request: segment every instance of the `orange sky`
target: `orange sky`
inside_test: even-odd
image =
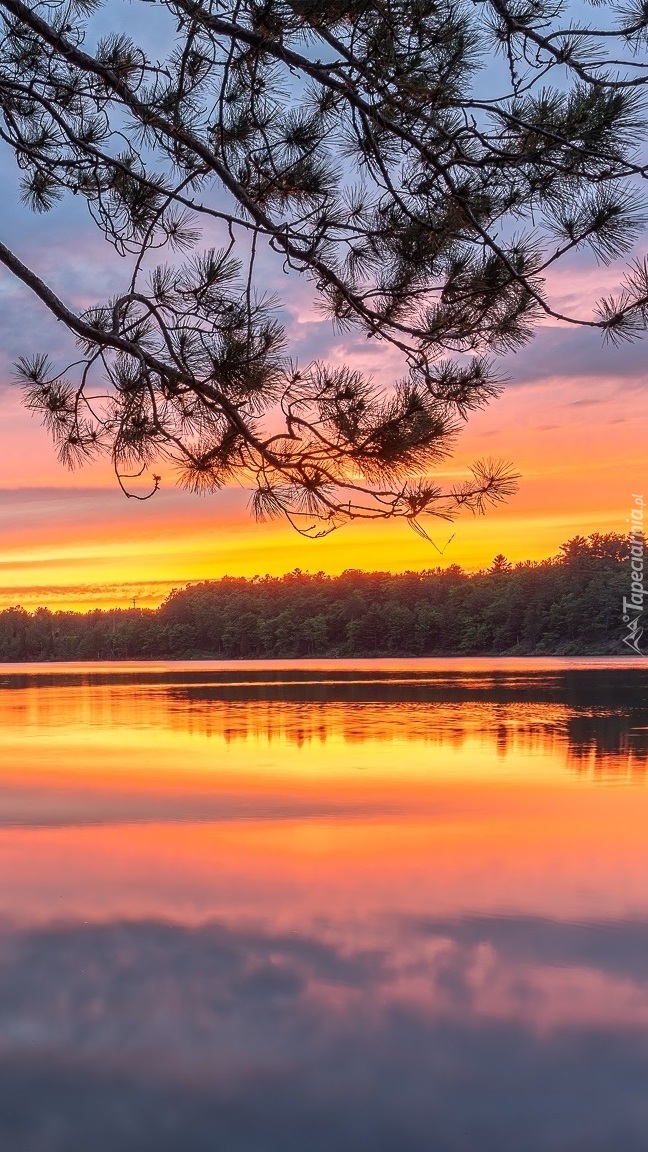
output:
[[[0,277],[4,310],[0,317],[0,607],[14,605],[76,608],[126,606],[135,598],[141,606],[156,606],[173,586],[224,575],[282,574],[295,568],[336,573],[348,568],[403,570],[457,563],[470,570],[488,565],[499,551],[513,561],[551,556],[570,536],[598,531],[624,531],[633,493],[648,490],[648,401],[645,385],[645,340],[620,349],[603,346],[598,332],[545,324],[528,346],[502,364],[509,381],[502,396],[472,418],[459,438],[456,453],[437,477],[450,485],[465,477],[469,463],[484,456],[507,459],[522,475],[519,494],[484,517],[462,516],[454,525],[428,520],[426,526],[441,549],[455,532],[442,557],[404,523],[351,525],[320,541],[305,540],[284,524],[257,525],[249,519],[246,492],[235,489],[200,498],[176,490],[171,473],[163,474],[162,491],[148,504],[125,500],[105,464],[71,473],[59,466],[45,430],[21,405],[18,392],[7,383],[16,355],[49,347],[61,355],[61,330],[14,284]],[[402,371],[387,350],[350,338],[342,345],[304,299],[302,284],[288,281],[284,294],[287,331],[302,364],[319,355],[334,363],[353,363],[387,385]],[[87,231],[71,265],[61,245],[70,222],[63,216],[59,222],[36,221],[21,247],[22,255],[54,281],[66,299],[88,301],[90,291],[112,291],[111,274],[99,268],[96,236]],[[556,278],[550,288],[556,306],[586,316],[594,295],[612,289],[622,275],[619,269],[595,269],[579,263]]]
[[[45,431],[22,407],[9,379],[18,356],[47,350],[60,368],[70,350],[64,330],[21,284],[0,270],[0,605],[84,607],[159,603],[174,585],[224,575],[281,574],[294,568],[335,573],[350,567],[399,570],[457,563],[471,570],[488,564],[501,551],[513,561],[550,556],[573,534],[625,530],[633,493],[648,491],[646,339],[618,348],[603,345],[599,331],[557,322],[544,323],[530,344],[502,361],[501,370],[510,379],[502,397],[471,419],[441,480],[452,484],[466,476],[469,463],[487,455],[511,461],[522,477],[519,494],[484,518],[463,517],[454,525],[426,523],[441,549],[455,532],[442,557],[403,523],[350,526],[322,541],[308,541],[283,524],[255,525],[247,515],[247,494],[237,489],[201,499],[176,491],[171,475],[164,475],[162,491],[148,504],[125,500],[105,466],[69,474],[58,465]],[[76,197],[65,198],[43,216],[26,212],[20,201],[19,175],[13,161],[0,165],[4,239],[11,239],[19,256],[73,308],[84,308],[121,290],[129,268],[107,245]],[[305,278],[290,274],[261,244],[257,268],[263,287],[279,296],[291,353],[302,365],[317,359],[358,367],[386,386],[404,373],[387,346],[358,337],[336,335],[318,311]],[[626,259],[604,268],[590,254],[578,252],[550,269],[547,294],[557,312],[590,320],[597,298],[617,292],[624,275]],[[139,19],[130,7],[123,18],[134,19],[136,35],[153,36],[150,13]],[[223,243],[218,224],[204,225],[201,246]],[[641,258],[646,247],[642,238],[634,254]]]
[[[484,517],[464,516],[454,525],[431,521],[431,533],[441,549],[455,532],[442,557],[403,523],[349,526],[322,541],[307,541],[283,524],[256,525],[248,518],[246,493],[236,489],[201,499],[178,491],[169,475],[156,499],[144,504],[122,498],[107,471],[101,466],[71,474],[60,467],[41,425],[21,408],[15,393],[1,393],[0,474],[0,605],[71,607],[126,605],[134,595],[142,606],[158,604],[172,586],[223,575],[279,574],[297,567],[334,573],[349,567],[400,571],[456,562],[471,570],[488,564],[499,551],[513,560],[546,557],[572,535],[597,531],[624,531],[632,493],[640,490],[647,474],[645,438],[648,410],[645,396],[612,380],[594,397],[589,380],[556,378],[511,388],[489,408],[473,417],[460,439],[456,456],[445,469],[450,484],[456,480],[470,461],[487,454],[512,460],[522,475],[519,494]]]

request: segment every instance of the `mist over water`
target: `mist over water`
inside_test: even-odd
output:
[[[224,664],[3,666],[0,676],[0,1145],[10,1151],[153,1150],[437,1152],[645,1152],[648,1117],[648,669],[641,661],[475,660]]]

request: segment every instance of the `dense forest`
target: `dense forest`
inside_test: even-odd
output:
[[[118,659],[123,658],[228,658],[392,656],[422,656],[472,654],[589,654],[626,653],[620,605],[629,588],[628,540],[614,533],[571,538],[554,558],[512,565],[498,555],[489,569],[469,575],[456,565],[397,575],[350,570],[337,577],[294,571],[282,577],[226,578],[175,589],[158,609],[118,609],[81,613],[11,608],[0,613],[0,660],[5,661]]]

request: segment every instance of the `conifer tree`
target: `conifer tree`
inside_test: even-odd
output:
[[[507,467],[481,460],[470,481],[445,491],[430,475],[463,420],[500,390],[496,355],[522,346],[543,316],[593,328],[614,341],[638,335],[648,319],[648,263],[635,259],[616,297],[601,299],[584,315],[559,314],[547,289],[547,272],[568,253],[585,248],[607,263],[631,251],[646,222],[641,190],[646,174],[644,96],[648,4],[643,0],[593,5],[590,19],[564,0],[134,0],[168,27],[168,51],[163,59],[125,33],[133,6],[120,1],[67,0],[0,0],[0,135],[21,169],[24,205],[43,213],[68,194],[86,205],[107,242],[129,261],[122,292],[82,312],[63,300],[1,238],[0,259],[73,334],[81,348],[73,366],[53,365],[46,351],[27,348],[18,368],[28,405],[42,413],[68,464],[108,452],[125,492],[132,474],[150,474],[154,492],[159,461],[173,461],[183,483],[202,491],[239,481],[252,486],[257,516],[284,514],[302,531],[318,535],[353,517],[406,517],[420,532],[425,514],[450,517],[464,505],[476,511],[510,493],[515,482]],[[351,364],[295,363],[278,302],[263,291],[269,261],[302,281],[333,328],[372,340],[401,357],[401,375],[385,390]],[[200,227],[217,241],[205,248]],[[108,19],[115,31],[98,36]]]

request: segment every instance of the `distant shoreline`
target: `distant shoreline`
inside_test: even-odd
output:
[[[193,584],[172,592],[158,609],[122,608],[77,612],[8,608],[0,613],[0,663],[80,661],[154,660],[372,659],[631,656],[641,661],[643,648],[631,648],[622,609],[631,584],[627,539],[619,534],[594,535],[570,539],[556,556],[540,562],[510,563],[500,554],[488,569],[470,575],[457,566],[400,574],[348,570],[338,577],[294,571],[284,576],[247,579],[230,577]]]
[[[424,654],[407,652],[360,652],[342,655],[327,652],[314,656],[225,656],[221,653],[203,653],[176,655],[120,656],[88,656],[81,659],[52,657],[27,657],[18,661],[0,657],[0,668],[17,664],[118,664],[154,665],[158,663],[219,664],[237,664],[243,666],[257,663],[291,665],[313,664],[320,662],[331,662],[342,665],[354,661],[370,662],[376,664],[392,661],[433,661],[508,660],[612,659],[623,660],[639,665],[648,659],[648,651],[634,656],[629,654],[620,646],[606,650],[591,650],[575,648],[561,651],[543,650],[527,651],[513,650],[509,651],[429,652]]]

